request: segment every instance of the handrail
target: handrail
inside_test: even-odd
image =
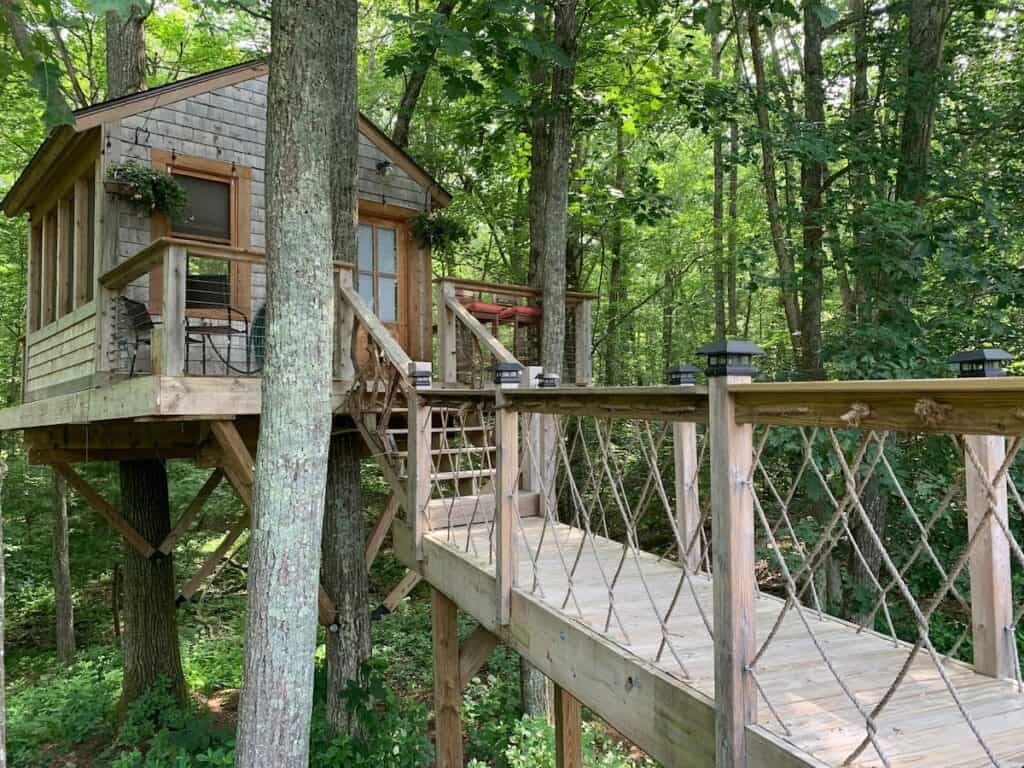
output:
[[[587,416],[602,418],[624,418],[663,421],[706,423],[708,416],[708,389],[702,386],[659,386],[655,387],[611,387],[501,388],[499,405],[515,411],[556,415]]]
[[[462,324],[469,329],[481,344],[501,363],[516,363],[520,361],[494,336],[487,330],[485,326],[460,303],[456,297],[449,295],[445,297],[445,304]]]
[[[441,277],[434,282],[439,283],[448,283],[460,288],[482,292],[488,292],[523,298],[540,298],[542,294],[541,290],[527,286],[511,284],[504,284],[452,277]],[[595,300],[599,297],[596,293],[573,291],[565,291],[567,305],[587,300]]]
[[[409,377],[410,366],[413,361],[373,312],[365,303],[354,289],[346,285],[339,285],[338,290],[351,307],[357,321],[362,325],[373,340],[382,351],[399,374],[405,384],[410,386]]]

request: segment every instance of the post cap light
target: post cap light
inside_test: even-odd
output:
[[[667,384],[675,386],[693,386],[696,382],[695,376],[699,369],[695,366],[686,364],[678,364],[668,368],[666,372]]]
[[[1007,375],[1002,365],[1013,360],[1012,356],[1004,350],[992,348],[993,349],[978,349],[960,352],[953,355],[948,362],[959,366],[959,378],[1001,377]]]
[[[559,374],[542,372],[536,377],[538,387],[547,388],[551,388],[558,387],[560,382],[560,378]]]
[[[498,362],[495,366],[495,370],[494,383],[499,386],[505,386],[518,385],[521,375],[522,365],[517,362]]]
[[[755,372],[753,357],[764,355],[764,350],[749,341],[729,340],[720,340],[708,344],[697,350],[697,354],[707,358],[707,367],[704,371],[708,377],[715,377],[731,375],[744,376],[752,376]]]
[[[415,389],[429,389],[432,385],[432,368],[430,363],[414,362],[409,363],[408,372],[410,382]]]

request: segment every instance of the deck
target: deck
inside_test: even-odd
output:
[[[426,536],[424,577],[566,689],[667,766],[714,765],[714,679],[713,644],[696,603],[713,622],[711,577],[701,574],[692,579],[693,591],[683,589],[668,628],[673,649],[661,652],[662,634],[647,592],[664,611],[680,585],[679,567],[646,552],[638,565],[628,557],[614,595],[629,638],[613,622],[607,632],[607,589],[597,562],[612,570],[622,557],[623,545],[597,535],[582,549],[573,580],[574,599],[565,604],[567,579],[562,553],[578,551],[583,532],[563,524],[547,528],[535,569],[530,556],[540,542],[544,519],[523,518],[518,574],[510,626],[500,630],[495,623],[494,566],[489,553],[489,524],[435,531]],[[884,766],[873,746],[849,763],[843,763],[865,736],[864,719],[838,686],[798,615],[790,610],[758,669],[758,680],[774,705],[778,718],[759,700],[759,725],[750,727],[752,765]],[[991,765],[928,657],[921,654],[878,719],[877,737],[891,766],[942,766],[946,768]],[[845,683],[868,711],[878,703],[907,657],[910,647],[836,619],[807,611],[805,617]],[[1024,700],[1015,683],[978,675],[966,664],[949,660],[944,668],[1001,765],[1018,766],[1024,761]],[[784,603],[764,593],[756,601],[757,637],[762,640],[770,631]],[[408,532],[399,526],[397,538],[404,543],[406,565],[415,566],[408,545]],[[545,593],[530,588],[536,582],[544,585]]]

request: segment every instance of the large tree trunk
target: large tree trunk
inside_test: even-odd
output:
[[[62,476],[54,471],[53,476],[54,517],[53,524],[52,568],[54,587],[56,623],[56,645],[58,659],[65,664],[70,664],[74,659],[76,651],[69,552],[68,512],[65,482]]]
[[[726,338],[727,324],[723,221],[724,207],[723,139],[720,131],[716,130],[713,139],[713,201],[712,209],[713,243],[712,269],[713,275],[715,334],[716,339]],[[721,58],[724,42],[721,35],[716,34],[712,40],[711,49],[711,74],[713,80],[721,81]]]
[[[543,264],[545,229],[545,213],[550,182],[549,178],[548,149],[549,140],[548,129],[547,101],[548,69],[544,60],[538,58],[531,64],[530,77],[531,86],[530,123],[531,148],[528,202],[529,236],[528,285],[539,290],[543,288]],[[542,3],[538,5],[535,15],[534,34],[540,44],[546,44],[549,36],[549,21]],[[532,339],[531,362],[539,361],[540,355],[539,336]]]
[[[344,433],[332,437],[328,462],[322,549],[321,578],[323,586],[336,608],[337,631],[328,633],[326,647],[327,689],[327,722],[332,735],[352,734],[357,723],[350,718],[341,694],[350,681],[359,679],[360,666],[370,655],[370,617],[368,597],[368,576],[365,564],[365,524],[360,503],[360,462],[358,456],[358,437],[353,433]]]
[[[727,235],[727,289],[728,303],[727,332],[729,336],[735,338],[738,333],[737,260],[738,210],[738,183],[739,133],[737,121],[733,120],[730,125],[730,159],[728,193],[728,213],[729,223]],[[737,70],[741,62],[737,61]]]
[[[182,669],[176,618],[174,567],[172,556],[150,559],[145,558],[133,547],[125,542],[123,651],[124,655],[124,673],[122,689],[122,704],[127,705],[161,679],[168,681],[174,694],[184,703],[187,696],[187,688]],[[171,529],[166,467],[161,460],[120,461],[120,487],[123,518],[153,547],[159,546]]]
[[[115,11],[107,11],[105,16],[106,44],[107,98],[117,98],[144,90],[146,86],[146,51],[144,25],[147,13],[140,5],[132,4],[127,18],[123,18]]]
[[[338,135],[347,135],[354,124],[351,43],[356,32],[355,0],[296,2],[274,0],[272,7],[270,80],[268,92],[267,161],[267,259],[268,281],[266,359],[262,383],[262,409],[256,466],[242,693],[240,701],[236,766],[247,768],[270,765],[294,768],[308,765],[321,540],[331,419],[332,321],[334,309],[332,281],[336,219],[334,208],[345,182],[336,167],[358,145],[335,146]]]
[[[626,212],[617,204],[610,230],[610,264],[608,276],[608,326],[604,351],[604,361],[605,365],[604,384],[610,386],[621,385],[625,374],[623,362],[627,355],[627,346],[629,341],[628,324],[626,317],[628,268],[623,252],[623,218]],[[626,162],[622,119],[618,116],[616,123],[615,182],[615,188],[624,193],[626,184]]]
[[[417,48],[417,59],[407,77],[406,84],[396,114],[392,140],[399,146],[404,148],[408,145],[410,128],[423,86],[436,55],[437,45],[425,43],[421,41]],[[441,0],[434,11],[435,23],[442,22],[446,24],[459,0]],[[431,40],[437,40],[436,36]]]

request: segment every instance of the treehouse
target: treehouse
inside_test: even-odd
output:
[[[439,768],[462,768],[461,692],[500,641],[554,680],[558,766],[579,766],[581,703],[667,767],[1018,766],[1024,762],[1024,681],[1021,670],[1024,564],[1021,448],[1024,444],[1024,380],[1000,375],[1006,355],[990,349],[956,356],[962,378],[909,381],[753,383],[757,346],[733,341],[705,345],[707,386],[697,384],[692,365],[671,368],[667,387],[590,387],[592,294],[569,292],[556,313],[531,288],[433,277],[431,254],[412,234],[412,220],[447,204],[449,194],[367,120],[359,119],[359,241],[354,263],[336,263],[333,370],[334,427],[356,433],[392,493],[365,546],[370,565],[388,534],[408,574],[383,603],[390,610],[422,579],[432,588],[436,735]],[[0,430],[23,430],[30,461],[51,465],[140,556],[156,560],[173,552],[218,483],[230,482],[246,509],[202,566],[178,584],[182,603],[203,587],[250,523],[265,328],[264,183],[265,69],[247,63],[83,110],[49,137],[2,203],[7,215],[29,214],[31,225],[22,405],[0,411]],[[183,458],[211,468],[209,480],[162,541],[148,541],[72,467],[74,462]],[[182,216],[138,206],[150,168],[170,173],[187,195]],[[542,322],[566,317],[562,381],[539,367],[533,352]],[[479,624],[460,647],[455,629],[460,609]],[[337,624],[334,603],[321,587],[320,620],[329,629]],[[878,513],[879,487],[888,494],[890,523]]]

